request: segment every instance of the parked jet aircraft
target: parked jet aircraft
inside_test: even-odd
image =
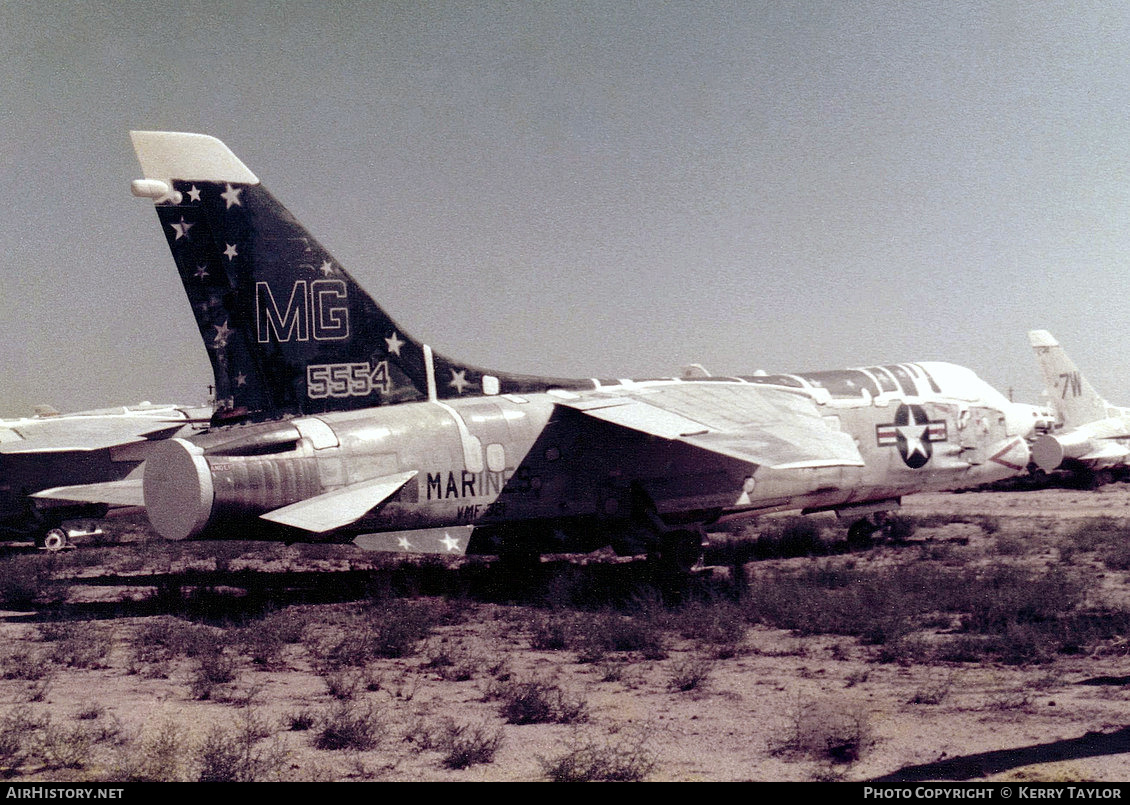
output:
[[[57,551],[66,546],[79,518],[103,517],[110,505],[142,505],[141,475],[139,468],[153,442],[175,434],[187,435],[191,432],[190,419],[207,414],[202,411],[190,412],[176,407],[144,403],[136,406],[60,415],[52,411],[29,418],[0,421],[0,539],[34,539],[39,547]]]
[[[684,569],[701,554],[701,527],[723,518],[787,509],[832,510],[854,521],[854,536],[870,536],[878,514],[894,509],[905,493],[973,486],[1021,472],[1028,464],[1030,417],[968,369],[946,363],[917,363],[784,375],[712,378],[699,368],[679,378],[644,380],[562,380],[489,371],[450,359],[405,333],[260,183],[257,177],[219,140],[195,133],[133,132],[133,140],[145,178],[132,183],[133,194],[153,200],[211,360],[222,405],[208,433],[159,444],[145,468],[144,496],[151,523],[168,539],[258,535],[297,539],[361,538],[366,547],[420,552],[526,552],[611,546],[624,555],[646,551]]]
[[[1039,468],[1047,472],[1062,468],[1088,472],[1097,485],[1113,480],[1114,473],[1130,464],[1130,409],[1113,406],[1107,403],[1084,377],[1059,343],[1047,330],[1029,331],[1029,340],[1035,352],[1053,408],[1059,420],[1059,430],[1038,437],[1032,444],[1032,459]]]

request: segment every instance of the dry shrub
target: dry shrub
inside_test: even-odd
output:
[[[822,528],[818,522],[808,517],[795,516],[767,522],[757,540],[757,550],[758,558],[782,558],[804,556],[824,556],[831,552],[830,546],[822,538]]]
[[[909,566],[849,568],[826,563],[790,575],[762,576],[752,580],[742,604],[749,618],[774,627],[794,630],[799,634],[845,634],[882,647],[879,659],[921,663],[938,658],[971,662],[988,656],[1012,664],[1045,661],[1058,653],[1075,653],[1117,634],[1130,623],[1130,611],[1085,609],[1086,580],[1058,568],[1035,570],[1001,564],[985,568],[949,567],[928,562]],[[958,620],[964,635],[928,645],[917,639],[917,633]]]
[[[418,751],[436,750],[442,754],[441,764],[447,769],[463,769],[474,765],[490,763],[503,743],[503,733],[501,729],[492,730],[485,724],[471,725],[458,723],[450,717],[441,720],[438,724],[419,722],[406,734],[406,739],[414,744]]]
[[[607,612],[593,615],[577,625],[570,639],[570,647],[577,652],[579,662],[597,662],[610,652],[636,652],[646,659],[661,659],[666,656],[664,631],[660,623],[646,615],[628,616]]]
[[[133,641],[134,664],[163,663],[178,657],[194,658],[201,655],[219,652],[223,647],[223,631],[205,626],[194,625],[169,616],[148,619],[138,630]]]
[[[550,723],[570,724],[584,721],[587,717],[587,708],[584,702],[567,696],[558,686],[541,680],[520,681],[514,680],[497,685],[488,695],[493,698],[501,701],[500,714],[507,723],[522,725],[527,724]]]
[[[210,731],[197,751],[196,756],[200,769],[197,779],[201,782],[252,782],[279,779],[286,764],[285,752],[276,740],[265,747],[258,746],[262,736],[258,730],[248,729],[246,721],[232,732],[216,726]]]
[[[396,600],[371,604],[336,616],[328,632],[317,636],[311,635],[309,640],[311,652],[323,668],[339,668],[345,666],[365,667],[371,660],[411,656],[438,626],[454,622],[456,609],[444,602],[427,600],[413,601]]]
[[[42,742],[39,749],[45,765],[48,769],[81,769],[89,763],[91,751],[96,739],[96,732],[88,726],[82,724],[67,726],[47,724],[43,731]]]
[[[1096,518],[1081,526],[1064,540],[1061,546],[1061,555],[1067,560],[1074,551],[1095,552],[1106,567],[1113,570],[1130,570],[1130,525],[1108,518]]]
[[[35,681],[52,678],[57,672],[46,653],[32,650],[23,646],[17,646],[8,650],[0,659],[0,675],[5,679]]]
[[[42,555],[32,556],[18,556],[0,560],[0,603],[10,608],[31,608],[54,594],[56,586],[52,578],[54,557]]]
[[[273,612],[267,614],[238,631],[236,637],[237,641],[250,656],[253,663],[268,668],[278,665],[285,646],[298,643],[302,640],[306,624],[306,618],[298,613],[294,608]]]
[[[430,646],[427,653],[428,661],[422,666],[436,672],[439,677],[446,681],[468,681],[481,673],[481,669],[486,665],[485,661],[459,642],[454,642],[444,639]]]
[[[142,740],[119,747],[116,760],[107,776],[107,781],[136,782],[172,782],[185,780],[184,758],[189,754],[185,751],[183,730],[175,723],[167,722]]]
[[[358,669],[343,669],[326,671],[322,676],[323,681],[327,687],[327,691],[332,698],[339,700],[353,700],[361,687],[363,675]]]
[[[20,706],[10,710],[0,717],[0,775],[7,778],[15,775],[36,749],[39,742],[38,733],[42,725],[34,716],[27,706]]]
[[[815,701],[798,700],[791,715],[790,729],[784,740],[775,750],[779,753],[803,755],[817,761],[844,764],[855,763],[873,742],[870,730],[868,713],[861,704],[845,700],[826,699]]]
[[[539,614],[534,617],[528,627],[531,648],[544,651],[553,651],[567,648],[574,632],[574,626],[572,616],[559,611],[546,614]]]
[[[686,604],[672,615],[672,625],[683,637],[712,647],[714,655],[720,659],[735,656],[738,652],[738,646],[744,638],[748,627],[744,610],[736,603],[725,600],[713,600],[709,601],[696,601]]]
[[[691,657],[675,663],[670,667],[668,687],[674,692],[702,692],[707,685],[714,663],[709,659]]]
[[[948,696],[954,684],[955,676],[953,671],[929,678],[924,684],[917,689],[908,702],[912,704],[935,705],[941,704]]]
[[[551,782],[636,782],[644,780],[657,766],[655,758],[647,748],[645,735],[641,734],[633,738],[622,738],[620,743],[614,743],[612,736],[603,740],[579,738],[575,736],[566,743],[564,752],[551,759],[539,758],[543,772]]]
[[[49,653],[51,659],[63,666],[74,668],[96,668],[103,667],[101,662],[109,653],[113,646],[113,632],[88,623],[62,622],[49,627],[46,623],[39,628],[44,641],[52,642],[52,647]]]
[[[384,720],[372,704],[362,708],[352,702],[340,701],[331,706],[323,718],[323,723],[315,741],[317,749],[366,751],[376,746],[385,734],[387,728]]]
[[[202,654],[195,659],[190,682],[192,697],[199,700],[206,700],[212,697],[218,687],[233,682],[237,676],[237,662],[235,658],[222,651],[215,651]]]

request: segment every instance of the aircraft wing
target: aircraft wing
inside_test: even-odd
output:
[[[1100,462],[1109,463],[1113,462],[1124,463],[1130,454],[1130,450],[1116,442],[1103,442],[1096,446],[1092,450],[1081,456],[1077,460],[1087,463]]]
[[[1074,432],[1084,433],[1092,439],[1109,440],[1130,439],[1130,418],[1123,416],[1117,416],[1086,424],[1074,429]]]
[[[263,519],[316,533],[322,533],[349,525],[386,500],[418,474],[416,470],[405,472],[358,482],[327,493],[292,504],[261,515]]]
[[[141,478],[116,481],[57,487],[42,490],[30,496],[42,500],[64,501],[86,503],[102,503],[114,506],[144,507],[144,501]]]
[[[643,388],[614,396],[586,395],[576,400],[557,402],[562,406],[596,419],[656,437],[685,443],[708,452],[777,469],[808,467],[863,466],[864,462],[852,437],[833,428],[810,399],[802,395],[756,385],[689,383]]]
[[[0,454],[17,454],[63,452],[86,452],[112,448],[128,444],[162,439],[174,434],[186,425],[185,420],[157,420],[150,418],[117,417],[94,419],[67,418],[33,423],[9,429],[22,438],[0,442]]]

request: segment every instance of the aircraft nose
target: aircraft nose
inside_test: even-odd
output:
[[[214,496],[212,476],[201,448],[185,439],[171,437],[152,448],[145,464],[143,486],[146,509],[151,525],[166,539],[181,540],[198,535],[207,524],[211,516]]]

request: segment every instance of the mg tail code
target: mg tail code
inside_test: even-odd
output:
[[[319,279],[309,283],[305,280],[294,281],[284,312],[280,313],[275,297],[268,283],[261,281],[256,283],[256,317],[257,341],[261,343],[315,340],[320,341],[344,340],[349,338],[349,324],[348,295],[345,282],[337,279]]]

